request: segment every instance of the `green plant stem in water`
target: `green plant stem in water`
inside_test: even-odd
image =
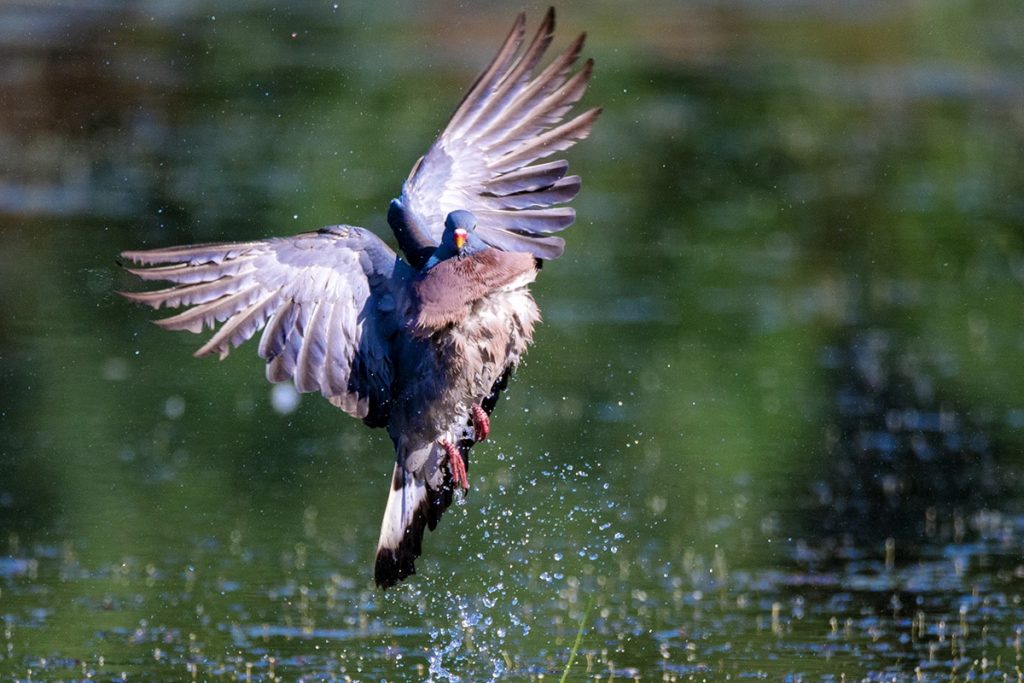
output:
[[[593,605],[593,596],[591,596],[586,609],[580,621],[579,628],[566,665],[562,675],[560,679],[560,683],[564,683],[567,679],[570,670],[573,664],[580,645],[588,617]]]

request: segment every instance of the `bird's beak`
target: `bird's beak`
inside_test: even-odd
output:
[[[459,229],[454,232],[454,237],[456,248],[461,251],[465,244],[467,240],[468,235],[466,231]]]

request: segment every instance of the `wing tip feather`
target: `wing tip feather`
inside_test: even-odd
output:
[[[576,178],[556,185],[568,166],[566,161],[547,162],[543,170],[529,169],[535,162],[568,149],[587,137],[604,108],[598,106],[576,115],[571,112],[586,92],[596,67],[592,56],[577,65],[588,38],[586,30],[580,33],[544,67],[540,66],[555,31],[556,8],[549,5],[532,40],[524,47],[522,31],[526,21],[526,12],[518,12],[513,28],[495,56],[469,89],[430,151],[417,163],[402,189],[408,211],[420,217],[414,228],[427,234],[436,245],[445,213],[458,207],[478,211],[489,209],[516,211],[553,207],[573,200],[580,189]],[[527,250],[543,259],[559,258],[565,243],[551,244],[550,231],[565,228],[573,219],[555,226],[546,215],[533,227],[528,214],[522,214],[509,231],[500,230],[493,241],[483,237],[491,246],[505,250],[530,246]],[[473,144],[482,159],[481,169],[456,173],[440,162],[452,162],[451,156],[473,152]],[[456,201],[437,201],[447,186],[462,190],[464,197],[468,188],[477,188],[477,198],[465,197],[469,205],[455,206]],[[435,159],[432,155],[436,149],[444,149],[446,156]],[[498,200],[520,192],[520,197]],[[535,204],[527,194],[535,191]]]
[[[118,295],[134,303],[141,303],[150,306],[155,309],[159,307],[160,303],[159,301],[153,301],[146,297],[147,294],[151,294],[151,292],[132,292],[120,290],[114,290],[114,294]]]

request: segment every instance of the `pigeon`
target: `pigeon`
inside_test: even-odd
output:
[[[336,407],[370,427],[385,428],[394,446],[395,462],[374,562],[375,585],[387,589],[414,574],[426,527],[434,531],[444,511],[468,489],[469,450],[490,433],[490,414],[531,342],[541,314],[528,288],[545,262],[562,256],[565,241],[556,234],[575,221],[575,211],[566,205],[580,191],[580,177],[569,174],[565,159],[547,160],[588,136],[602,109],[597,107],[569,116],[586,91],[593,68],[590,58],[576,68],[586,35],[582,34],[544,68],[539,65],[554,36],[555,12],[550,8],[535,34],[526,41],[526,16],[521,13],[492,61],[477,78],[432,146],[416,163],[386,214],[401,256],[369,229],[337,224],[297,235],[246,242],[206,244],[122,252],[125,269],[142,280],[170,282],[169,288],[121,294],[133,302],[183,311],[155,322],[164,329],[214,333],[193,355],[223,357],[261,331],[258,350],[270,382],[293,382],[298,392],[318,392]]]

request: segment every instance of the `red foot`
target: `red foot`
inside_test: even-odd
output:
[[[468,477],[464,461],[456,446],[447,440],[443,440],[439,443],[446,451],[448,458],[448,466],[452,477],[453,485],[464,490],[468,490]]]
[[[472,405],[472,419],[474,427],[474,441],[479,442],[484,440],[488,437],[490,430],[489,417],[480,405]]]

